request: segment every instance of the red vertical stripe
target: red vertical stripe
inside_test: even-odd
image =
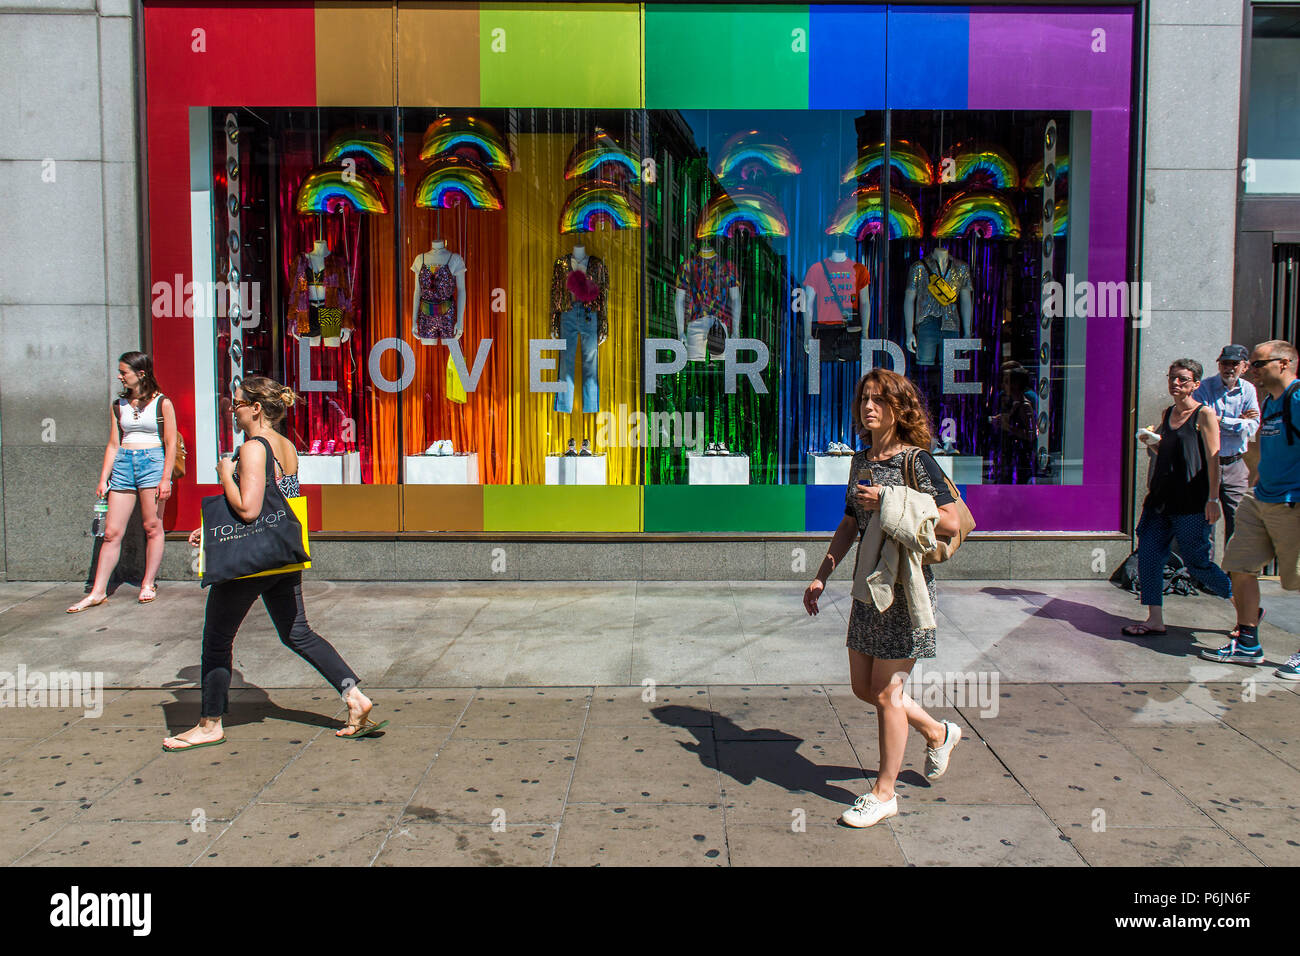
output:
[[[188,108],[198,106],[314,106],[316,85],[314,5],[303,0],[287,0],[257,7],[149,3],[145,10],[145,92],[146,96],[150,288],[157,282],[192,281],[189,203],[190,180]],[[154,361],[161,381],[176,407],[180,429],[193,442],[195,420],[193,336],[192,320],[182,316],[151,319]],[[215,476],[190,474],[176,488],[177,507],[169,509],[169,529],[197,527],[201,493],[212,493],[195,482],[211,482]]]

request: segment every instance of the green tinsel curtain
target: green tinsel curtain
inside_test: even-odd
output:
[[[735,266],[741,283],[741,336],[763,340],[769,351],[769,363],[761,375],[768,393],[757,394],[745,376],[738,377],[736,393],[726,394],[723,361],[689,362],[681,372],[660,377],[656,393],[646,395],[646,412],[704,413],[704,443],[724,442],[731,451],[749,454],[751,484],[773,484],[777,482],[779,372],[782,328],[787,328],[791,298],[787,264],[765,239],[747,234],[732,238],[712,237],[709,242],[721,257]],[[694,233],[702,209],[722,187],[709,169],[709,157],[683,138],[659,128],[656,136],[658,180],[645,193],[647,336],[676,338],[674,307],[676,270],[699,249]],[[646,484],[686,484],[689,476],[684,450],[679,447],[646,449]],[[741,352],[742,361],[754,356]]]

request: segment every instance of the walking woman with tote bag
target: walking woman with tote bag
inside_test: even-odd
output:
[[[388,721],[376,724],[369,719],[373,704],[358,688],[359,679],[334,648],[308,625],[305,613],[300,569],[240,577],[212,584],[206,604],[201,667],[202,695],[201,717],[198,726],[163,741],[163,749],[171,753],[224,743],[222,718],[227,710],[235,634],[254,603],[260,596],[283,643],[317,669],[338,690],[348,708],[348,723],[335,734],[346,739],[362,738],[384,727]],[[265,518],[263,507],[268,497],[298,498],[297,453],[292,443],[274,430],[296,398],[293,391],[266,377],[247,377],[234,392],[234,421],[246,439],[235,459],[221,459],[216,466],[227,506],[243,531]],[[205,528],[191,533],[190,545],[201,545]]]

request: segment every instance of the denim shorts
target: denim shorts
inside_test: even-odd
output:
[[[163,475],[163,468],[165,461],[165,449],[160,446],[149,448],[120,448],[114,461],[109,481],[109,490],[126,491],[159,486]]]

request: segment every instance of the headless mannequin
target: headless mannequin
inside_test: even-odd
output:
[[[910,284],[904,294],[903,313],[905,329],[905,348],[915,354],[917,347],[915,331],[917,318],[916,313],[916,293]],[[973,320],[973,297],[969,288],[963,288],[958,295],[958,309],[964,338],[972,338]],[[934,250],[933,255],[940,275],[946,277],[949,273],[952,260],[946,248],[941,245]]]
[[[584,246],[575,244],[569,257],[570,269],[586,273],[588,268],[589,256]],[[598,344],[603,344],[607,336],[601,336],[598,341]],[[558,338],[558,335],[553,335],[552,338]]]
[[[574,245],[569,258],[570,269],[587,273],[589,261],[589,255],[584,245]],[[583,423],[583,437],[586,441],[594,442],[595,432],[595,411],[588,412],[584,406],[582,419]],[[598,340],[598,347],[606,340],[606,336],[600,336]],[[553,338],[560,337],[553,334]]]
[[[322,272],[326,258],[331,254],[328,243],[322,239],[317,239],[306,256],[311,268],[316,272]],[[322,340],[321,336],[301,336],[311,346],[319,345],[323,342],[326,347],[339,347],[341,343],[349,341],[353,330],[347,328],[341,328],[340,337],[326,337]],[[318,306],[324,302],[326,295],[325,285],[311,284],[308,288],[308,297],[311,304]]]
[[[805,307],[804,312],[804,329],[805,353],[810,352],[810,343],[812,339],[812,329],[815,319],[815,314],[818,307],[817,293],[811,285],[803,287]],[[830,261],[834,263],[843,263],[849,260],[844,250],[837,248],[830,255]],[[863,307],[860,303],[859,310],[861,311]]]
[[[447,248],[446,242],[441,239],[434,239],[428,252],[421,255],[420,262],[434,271],[451,261],[452,253]],[[456,324],[453,338],[460,339],[463,333],[466,293],[465,272],[454,273],[457,289]],[[412,321],[412,330],[418,327],[416,320],[419,314],[420,290],[418,279],[413,292]],[[427,345],[436,345],[440,340],[417,337],[418,341]]]
[[[675,301],[675,311],[677,338],[684,343],[687,339],[686,328],[686,304],[687,290],[679,288],[676,292]],[[730,309],[730,335],[740,336],[741,296],[739,286],[732,286],[729,291]],[[699,249],[698,257],[706,260],[717,256],[715,251],[710,245],[706,244]],[[721,319],[721,316],[709,315],[709,319]]]

